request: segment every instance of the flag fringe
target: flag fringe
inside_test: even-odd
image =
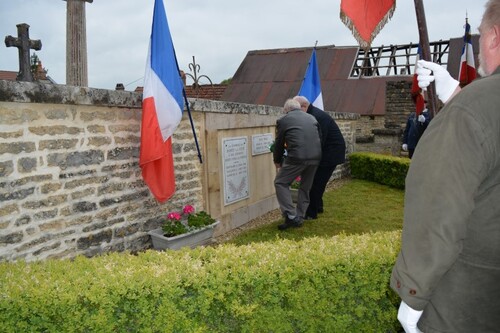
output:
[[[358,42],[361,47],[366,50],[370,48],[373,40],[392,17],[396,8],[396,2],[395,2],[374,29],[371,34],[369,41],[365,41],[361,36],[355,26],[353,21],[345,14],[343,10],[341,10],[340,15],[341,20],[348,28],[352,33],[354,37]]]

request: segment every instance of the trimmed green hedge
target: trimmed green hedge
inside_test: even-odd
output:
[[[410,159],[372,153],[360,152],[350,154],[349,156],[351,171],[351,175],[356,178],[362,179],[401,189],[405,189],[405,180],[410,164]]]
[[[257,243],[246,246],[223,245],[212,247],[161,252],[149,251],[135,255],[115,253],[90,259],[82,257],[71,260],[49,260],[41,262],[0,263],[0,319],[2,332],[397,332],[399,325],[396,318],[399,300],[388,285],[390,273],[400,246],[400,231],[350,236],[342,235],[329,238],[310,238],[299,242],[282,240],[271,243]]]

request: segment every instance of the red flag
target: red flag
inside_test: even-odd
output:
[[[419,45],[416,57],[415,66],[412,84],[411,91],[411,95],[416,107],[416,113],[417,117],[421,114],[425,107],[425,100],[423,95],[422,90],[418,85],[417,75],[416,73],[417,63],[420,58],[421,54],[421,50],[420,45]]]
[[[172,149],[171,144],[171,136],[181,120],[184,105],[183,96],[183,83],[178,68],[172,41],[170,34],[163,0],[155,0],[152,30],[145,74],[143,96],[143,108],[141,130],[140,165],[144,181],[148,186],[152,193],[159,202],[163,202],[171,197],[175,191],[175,180]]]
[[[395,0],[341,0],[340,17],[342,21],[352,32],[361,47],[365,48],[369,48],[373,40],[383,27],[389,20],[392,16],[396,5]]]
[[[459,78],[460,86],[462,87],[468,84],[473,81],[476,77],[476,73],[474,57],[470,31],[470,26],[468,23],[468,19],[466,18],[465,32],[464,37],[464,45],[462,51],[461,61],[459,73]]]

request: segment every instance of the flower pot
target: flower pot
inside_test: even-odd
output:
[[[192,231],[188,233],[183,234],[171,237],[167,237],[163,235],[163,230],[160,228],[152,230],[148,233],[151,237],[154,249],[162,250],[165,249],[171,249],[175,250],[184,247],[188,247],[193,248],[197,246],[209,244],[214,232],[214,228],[220,223],[217,221],[210,225],[203,228]]]
[[[295,203],[297,203],[298,199],[298,189],[290,188],[290,192],[292,197],[292,201]]]

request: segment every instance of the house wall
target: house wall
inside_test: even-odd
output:
[[[281,114],[281,108],[195,99],[189,100],[203,162],[200,163],[187,111],[172,138],[176,179],[176,192],[170,200],[161,204],[154,199],[142,179],[139,158],[141,111],[141,97],[140,93],[0,80],[0,260],[37,260],[49,258],[71,258],[78,255],[90,256],[112,251],[140,251],[152,246],[147,232],[160,226],[168,211],[177,210],[190,203],[198,210],[205,210],[221,221],[216,231],[216,236],[237,227],[277,207],[273,183],[275,170],[270,153],[253,156],[248,149],[249,197],[229,205],[224,205],[221,141],[225,138],[247,137],[250,144],[253,134],[273,133],[276,120]],[[333,114],[346,139],[348,152],[354,151],[357,114]],[[334,178],[349,172],[346,164],[337,168]]]

